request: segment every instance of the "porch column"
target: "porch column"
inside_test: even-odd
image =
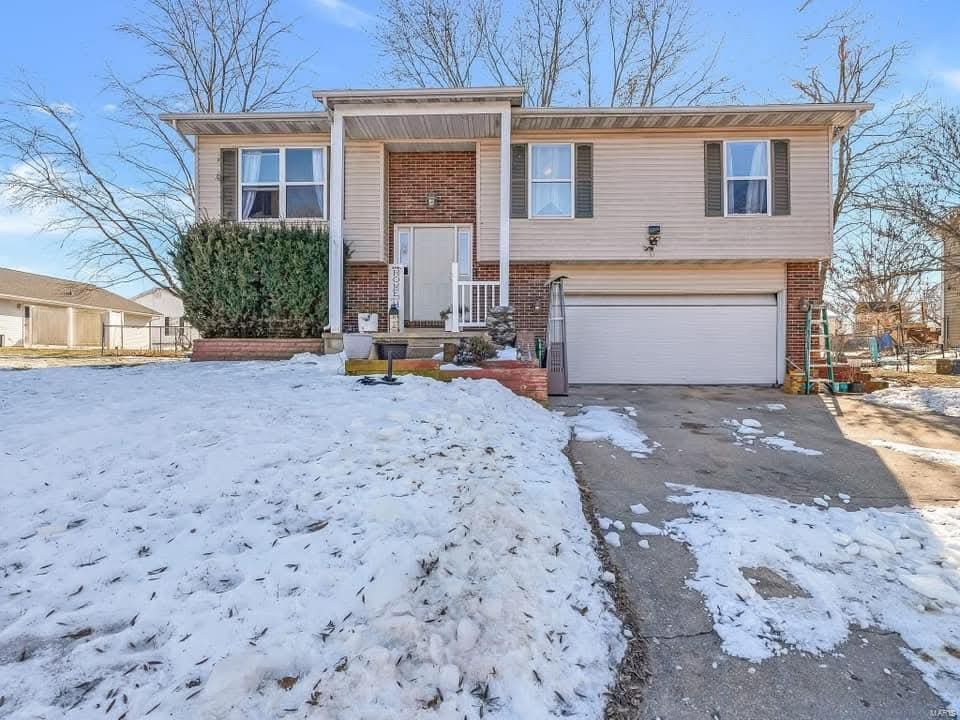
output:
[[[343,259],[343,221],[344,157],[344,119],[340,113],[334,111],[331,128],[330,189],[329,198],[330,212],[328,225],[329,235],[329,253],[328,262],[329,266],[328,285],[329,317],[330,333],[335,334],[342,333],[343,329],[344,266]]]
[[[510,106],[500,112],[500,201],[499,205],[500,215],[499,244],[499,283],[500,305],[509,305],[510,203],[511,116]]]

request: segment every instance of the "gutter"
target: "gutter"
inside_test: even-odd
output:
[[[185,143],[189,147],[192,152],[196,153],[196,147],[187,136],[182,132],[177,123],[177,118],[170,117],[167,121]]]

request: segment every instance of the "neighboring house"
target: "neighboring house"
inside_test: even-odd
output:
[[[91,284],[40,275],[0,267],[0,337],[4,346],[79,347],[122,347],[128,349],[146,349],[150,348],[149,324],[153,313],[151,309]]]
[[[168,343],[178,339],[190,342],[200,336],[184,316],[184,308],[182,300],[167,289],[159,288],[154,288],[132,297],[132,300],[153,310],[158,314],[151,320],[151,326],[159,329],[155,334],[160,342]]]
[[[946,348],[960,348],[960,269],[960,240],[954,239],[944,239],[944,257],[942,291],[942,306],[941,341]]]
[[[324,222],[330,232],[330,345],[341,332],[356,332],[358,312],[376,311],[385,331],[390,297],[403,307],[405,327],[440,326],[440,312],[451,308],[454,329],[482,326],[490,306],[512,304],[524,348],[546,333],[549,279],[565,275],[568,359],[571,382],[652,383],[779,383],[789,360],[802,366],[804,323],[802,300],[821,300],[820,264],[832,253],[831,147],[869,104],[822,104],[681,108],[524,108],[521,88],[488,88],[314,92],[324,109],[316,112],[163,115],[164,121],[195,141],[198,216],[253,222]]]

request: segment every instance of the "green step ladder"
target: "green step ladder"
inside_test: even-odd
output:
[[[806,394],[810,394],[815,385],[822,384],[834,395],[838,389],[834,374],[834,361],[829,330],[827,310],[826,305],[807,305],[805,324],[805,342],[804,361],[805,383],[804,390]],[[814,338],[821,340],[819,351],[822,355],[822,362],[816,362],[813,356],[815,351],[813,345]],[[827,368],[827,378],[814,377],[812,371],[822,368]]]

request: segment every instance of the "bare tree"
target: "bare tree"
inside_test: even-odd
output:
[[[504,22],[500,0],[487,0],[478,6],[475,14],[483,45],[483,56],[487,70],[497,83],[519,85],[525,88],[527,102],[534,106],[549,106],[553,103],[566,73],[584,59],[581,43],[586,28],[583,22],[583,6],[572,0],[525,0],[509,23]]]
[[[871,195],[886,172],[897,165],[904,134],[912,132],[912,117],[919,100],[918,96],[896,98],[889,102],[887,95],[895,91],[897,71],[909,52],[909,45],[899,42],[878,47],[863,37],[863,19],[850,11],[842,11],[828,17],[801,38],[812,48],[824,47],[825,56],[807,70],[806,76],[793,82],[795,89],[808,101],[820,103],[841,103],[876,102],[878,107],[837,139],[835,149],[835,172],[832,216],[837,240],[842,240],[848,232],[862,229],[862,220],[854,211],[868,207]],[[801,12],[809,8],[810,2],[801,4]]]
[[[688,0],[522,0],[511,15],[506,14],[501,0],[473,0],[467,14],[461,7],[442,4],[450,0],[388,0],[376,37],[395,77],[423,86],[462,87],[473,82],[475,60],[482,60],[486,80],[502,85],[524,86],[528,105],[548,106],[568,97],[579,97],[590,107],[605,101],[609,105],[663,105],[696,104],[731,96],[730,80],[716,72],[720,43],[714,44],[695,31],[695,16]],[[609,75],[600,67],[609,63]]]
[[[465,87],[471,84],[473,67],[481,52],[481,37],[474,12],[455,0],[386,0],[375,33],[375,38],[390,66],[390,73],[396,81],[424,87]]]
[[[719,43],[702,58],[698,47],[709,44],[693,28],[694,14],[686,0],[608,0],[608,20],[612,70],[609,105],[615,106],[694,105],[735,94],[728,77],[716,74],[720,47]]]
[[[14,168],[0,180],[0,191],[12,205],[24,208],[47,207],[54,217],[48,227],[62,232],[79,257],[82,269],[103,281],[123,282],[142,276],[159,287],[179,292],[169,257],[170,245],[184,223],[193,220],[195,191],[191,146],[181,136],[159,121],[159,112],[172,110],[206,112],[251,111],[273,107],[287,101],[302,62],[289,67],[280,61],[279,44],[292,28],[276,19],[276,0],[142,0],[137,17],[116,29],[144,45],[156,61],[145,74],[129,81],[116,72],[109,72],[108,90],[119,98],[120,110],[112,119],[124,141],[105,157],[96,155],[81,114],[48,98],[33,85],[24,83],[0,120],[0,153]]]
[[[871,206],[911,228],[910,244],[925,256],[925,270],[960,271],[960,109],[941,106],[925,112],[898,163],[887,171],[881,188],[871,198]]]
[[[904,235],[910,229],[898,224],[887,223],[850,239],[838,248],[830,267],[828,279],[828,293],[837,309],[848,315],[858,303],[900,304],[905,316],[909,317],[919,302],[927,260],[924,250]]]

